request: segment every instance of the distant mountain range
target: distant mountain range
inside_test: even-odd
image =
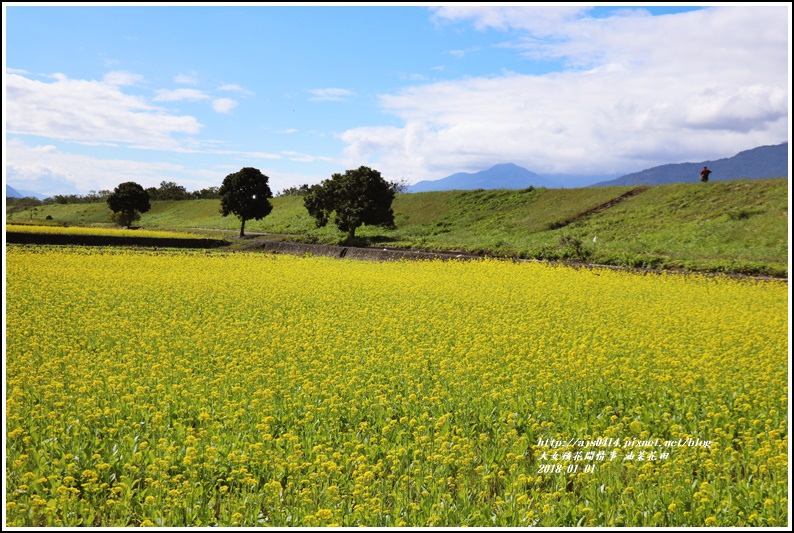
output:
[[[741,152],[733,157],[710,161],[661,165],[638,172],[621,176],[540,175],[512,163],[498,164],[486,170],[474,173],[457,173],[438,180],[421,181],[407,188],[408,192],[486,189],[521,189],[529,187],[565,188],[596,186],[653,185],[699,181],[699,172],[704,165],[713,170],[709,181],[725,181],[739,179],[757,179],[781,177],[788,177],[788,142],[775,145],[763,146]],[[42,194],[14,188],[6,184],[6,197],[17,198],[25,197],[46,198]]]
[[[596,183],[592,186],[654,185],[699,181],[699,173],[703,166],[708,166],[712,173],[709,178],[710,181],[727,181],[739,179],[757,179],[783,177],[788,177],[788,142],[777,145],[763,146],[741,152],[732,157],[711,161],[705,161],[693,163],[668,164],[625,175],[613,180]]]
[[[521,189],[529,187],[564,188],[584,187],[601,180],[611,178],[616,176],[549,175],[540,175],[512,163],[507,163],[496,165],[488,169],[474,173],[461,172],[436,180],[421,181],[408,187],[407,192],[417,192],[483,189]]]
[[[669,164],[618,177],[566,175],[539,175],[512,163],[500,164],[476,173],[457,173],[438,180],[422,181],[408,187],[408,192],[417,192],[482,189],[522,189],[530,186],[552,188],[598,186],[643,185],[653,185],[683,182],[694,182],[699,180],[699,173],[703,166],[708,166],[712,171],[710,181],[723,181],[739,179],[758,179],[780,177],[788,177],[788,142],[777,145],[764,146],[741,152],[730,158],[692,163]]]
[[[512,163],[494,165],[489,169],[474,173],[468,173],[460,172],[441,179],[429,181],[421,181],[408,187],[408,192],[418,192],[477,189],[519,189],[526,188],[532,185],[536,187],[549,186],[543,178],[536,174]]]
[[[45,197],[44,195],[30,191],[20,190],[15,189],[6,183],[6,198],[18,198],[29,197],[41,199],[43,200]]]

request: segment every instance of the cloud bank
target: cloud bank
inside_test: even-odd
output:
[[[73,79],[64,74],[40,75],[16,68],[6,68],[6,173],[10,181],[47,194],[104,189],[109,181],[128,180],[154,185],[165,179],[196,188],[217,184],[220,178],[250,162],[272,161],[272,179],[285,186],[317,182],[331,172],[366,165],[379,169],[386,177],[412,183],[511,162],[542,174],[621,175],[661,164],[731,157],[741,150],[786,141],[789,135],[790,87],[789,6],[716,7],[672,15],[653,16],[641,9],[627,9],[596,17],[588,7],[476,6],[458,4],[429,9],[429,16],[441,30],[488,32],[494,47],[525,59],[527,67],[506,71],[496,62],[490,75],[433,81],[467,71],[468,65],[489,52],[478,44],[459,50],[460,40],[437,52],[450,63],[427,68],[433,77],[407,69],[398,72],[401,88],[372,95],[350,79],[351,87],[300,88],[311,102],[345,102],[346,122],[376,101],[381,115],[367,115],[366,126],[336,132],[308,123],[278,122],[266,113],[243,142],[230,137],[227,128],[246,116],[238,108],[243,101],[253,109],[268,97],[256,95],[244,86],[229,82],[225,75],[201,87],[198,73],[184,70],[172,77],[173,87],[155,87],[140,74],[116,69],[95,80]],[[290,144],[257,142],[258,130],[292,136]],[[313,107],[332,129],[339,104]],[[342,143],[319,149],[316,140],[334,135]],[[299,164],[308,173],[288,172],[290,162]],[[537,60],[555,70],[538,75]],[[271,94],[270,109],[285,105]],[[340,145],[338,157],[326,157]],[[256,151],[270,145],[272,153]]]
[[[61,74],[54,75],[55,82],[49,83],[39,81],[17,74],[7,74],[5,78],[6,88],[6,129],[9,134],[30,135],[76,142],[112,144],[117,143],[162,149],[177,148],[178,144],[173,135],[184,134],[193,135],[198,134],[202,126],[193,116],[170,114],[167,110],[150,104],[140,97],[124,93],[119,87],[140,78],[132,75],[110,75],[104,81],[82,80],[72,80]],[[177,90],[159,99],[168,101],[174,99],[173,95]]]
[[[379,97],[382,112],[399,118],[403,125],[354,128],[339,135],[346,144],[344,155],[348,164],[371,164],[390,176],[415,181],[440,178],[454,171],[479,170],[497,163],[512,162],[539,173],[604,174],[626,173],[665,163],[731,156],[739,151],[766,144],[777,144],[788,139],[789,118],[788,33],[789,10],[785,7],[720,7],[673,15],[650,16],[642,10],[624,11],[606,18],[590,18],[585,7],[520,7],[446,6],[432,10],[436,24],[470,24],[480,31],[510,31],[501,45],[529,58],[562,61],[564,70],[542,75],[511,73],[418,85]]]

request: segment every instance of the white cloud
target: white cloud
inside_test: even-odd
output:
[[[174,82],[183,85],[197,85],[198,83],[197,77],[195,72],[191,72],[187,74],[181,73],[174,77]]]
[[[215,111],[219,113],[228,113],[238,105],[236,101],[232,99],[227,98],[213,99],[212,106]]]
[[[246,96],[252,96],[254,93],[236,84],[225,84],[218,87],[217,91],[236,92]]]
[[[126,86],[141,84],[144,80],[143,76],[136,74],[123,71],[113,71],[104,76],[103,80],[106,84],[114,86]]]
[[[63,152],[53,145],[29,145],[18,139],[11,139],[7,142],[6,159],[6,179],[13,186],[51,196],[57,194],[85,194],[92,190],[112,189],[120,183],[127,181],[133,181],[145,187],[156,186],[163,180],[174,181],[191,191],[212,186],[219,186],[226,175],[250,164],[251,160],[281,160],[281,155],[261,152],[250,152],[226,150],[196,150],[184,149],[176,150],[182,153],[210,154],[228,156],[229,161],[238,161],[225,166],[232,169],[200,166],[192,167],[174,163],[144,161],[123,156],[118,158],[98,158],[87,155]],[[300,176],[298,183],[307,183],[308,176]]]
[[[428,78],[424,75],[416,73],[399,73],[398,75],[401,80],[418,81],[424,81]]]
[[[121,182],[133,181],[145,187],[156,186],[163,180],[174,181],[190,190],[194,190],[210,186],[219,186],[224,176],[214,171],[201,168],[189,168],[177,164],[126,159],[100,159],[84,155],[65,153],[51,145],[41,146],[30,146],[19,140],[11,139],[7,145],[6,176],[9,182],[20,184],[20,187],[47,195],[64,194],[85,194],[92,190],[112,189]]]
[[[333,158],[304,154],[292,151],[282,151],[281,153],[287,157],[290,161],[301,162],[329,161],[333,161]]]
[[[206,153],[210,153],[231,155],[235,155],[247,158],[264,159],[281,159],[280,155],[263,152],[255,152],[233,151],[215,151],[213,152],[203,152]]]
[[[471,21],[478,30],[493,28],[498,30],[519,29],[542,34],[554,32],[554,28],[569,21],[575,20],[582,14],[588,11],[592,7],[580,6],[499,6],[471,5],[450,5],[432,9],[434,22],[441,24],[445,22]]]
[[[213,148],[213,146],[225,144],[221,142],[201,141],[195,141],[191,142],[186,142],[181,146],[170,151],[185,154],[196,154],[215,155],[234,156],[235,158],[256,159],[281,159],[281,155],[272,153],[253,151],[232,150],[220,148]]]
[[[156,95],[153,101],[160,101],[164,102],[173,101],[195,101],[209,99],[209,95],[202,91],[194,89],[181,88],[181,89],[170,90],[162,89],[158,90]]]
[[[457,59],[461,59],[465,56],[475,52],[481,51],[483,47],[470,47],[472,48],[454,50],[450,50],[448,53]]]
[[[746,132],[765,128],[769,124],[780,120],[786,115],[788,108],[788,96],[784,88],[761,85],[751,85],[732,90],[721,86],[707,88],[697,94],[690,97],[688,102],[680,107],[685,111],[680,121],[683,126],[706,130],[718,130]]]
[[[312,101],[340,101],[354,96],[357,94],[346,89],[336,88],[326,88],[324,89],[316,89],[309,91],[313,96],[308,99]]]
[[[408,88],[379,98],[382,110],[402,120],[403,127],[371,127],[350,129],[339,136],[347,145],[344,154],[347,164],[371,164],[390,177],[403,177],[410,181],[439,178],[457,171],[480,170],[496,163],[513,162],[539,173],[570,173],[593,174],[627,173],[670,162],[728,157],[755,146],[784,142],[788,137],[789,90],[788,29],[790,11],[785,7],[724,7],[656,17],[634,11],[603,19],[584,17],[585,7],[553,8],[456,6],[439,8],[433,13],[437,20],[471,20],[479,29],[522,30],[509,34],[514,48],[529,56],[563,60],[568,69],[543,75],[510,74],[435,83]]]
[[[224,149],[224,143],[202,140],[195,138],[202,126],[194,117],[172,115],[165,109],[150,105],[143,97],[126,95],[115,85],[98,81],[71,80],[61,73],[49,76],[57,81],[50,83],[37,81],[15,74],[6,74],[6,129],[9,135],[31,135],[56,140],[62,140],[90,146],[123,147],[188,154],[210,154],[246,159],[281,159],[279,154]],[[70,168],[70,163],[83,160],[78,156],[71,160],[67,154],[59,154],[58,164],[52,164],[46,175],[67,176],[58,170]],[[217,112],[228,112],[238,103],[229,99],[218,99],[212,103]],[[188,98],[193,89],[178,89],[165,98]],[[8,160],[13,161],[14,151],[25,145],[9,143]],[[44,151],[42,147],[26,150],[31,153]],[[29,165],[18,163],[17,168],[34,168]],[[56,151],[52,145],[47,145],[50,151]],[[164,93],[160,91],[158,95],[161,99]]]
[[[9,134],[35,135],[48,138],[90,143],[125,143],[168,150],[179,146],[172,136],[176,134],[194,135],[199,132],[201,125],[194,117],[170,114],[167,110],[148,104],[142,97],[125,94],[115,85],[105,82],[70,79],[60,73],[52,76],[56,81],[49,83],[38,81],[16,74],[9,74],[5,77],[6,89],[6,127]]]

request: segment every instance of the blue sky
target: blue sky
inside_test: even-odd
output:
[[[696,7],[449,4],[440,7],[387,5],[351,6],[225,4],[68,6],[16,4],[4,2],[4,179],[13,187],[48,195],[110,189],[127,180],[149,187],[172,180],[192,190],[219,185],[227,174],[252,165],[270,177],[273,192],[304,183],[318,183],[332,174],[363,165],[378,169],[386,178],[413,183],[512,162],[539,174],[620,175],[667,163],[719,159],[758,146],[788,141],[790,117],[790,4]]]

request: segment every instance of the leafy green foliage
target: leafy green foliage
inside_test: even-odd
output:
[[[129,227],[132,222],[139,219],[141,214],[150,210],[151,207],[149,194],[142,186],[134,182],[126,182],[118,185],[115,189],[113,193],[108,196],[107,203],[113,214],[110,219],[119,225]]]
[[[159,188],[152,187],[146,190],[148,191],[152,200],[183,200],[191,198],[191,193],[188,192],[185,187],[169,181],[162,181]]]
[[[380,226],[393,229],[395,225],[392,207],[398,185],[386,181],[377,170],[362,166],[354,170],[348,170],[343,174],[335,173],[330,180],[324,180],[321,184],[313,186],[304,198],[304,204],[310,214],[315,220],[317,227],[325,227],[332,215],[337,228],[347,233],[347,241],[353,241],[358,226],[367,225]]]
[[[45,199],[43,203],[48,204],[54,203],[61,204],[69,204],[80,203],[84,204],[89,203],[106,203],[107,199],[112,193],[112,191],[104,190],[96,191],[92,190],[86,195],[68,194],[70,195],[56,195]]]
[[[581,239],[564,233],[559,239],[559,246],[562,252],[562,258],[567,259],[571,259],[579,261],[588,261],[592,255],[592,250],[586,247],[583,243]]]
[[[260,220],[269,214],[272,210],[272,206],[268,199],[274,197],[268,184],[269,178],[261,173],[257,168],[246,167],[235,173],[230,174],[225,178],[218,192],[221,198],[221,214],[225,217],[233,213],[241,220],[240,237],[244,237],[245,220]]]
[[[193,191],[191,194],[194,199],[220,199],[219,191],[219,187],[208,187],[199,190]]]
[[[43,204],[42,200],[34,197],[24,197],[20,198],[8,197],[6,199],[7,213],[16,213],[24,211],[30,211],[32,220],[32,215],[36,213],[39,210],[37,208]]]
[[[283,190],[276,197],[291,196],[304,196],[310,192],[310,186],[307,184],[301,184],[303,185],[290,187]]]

